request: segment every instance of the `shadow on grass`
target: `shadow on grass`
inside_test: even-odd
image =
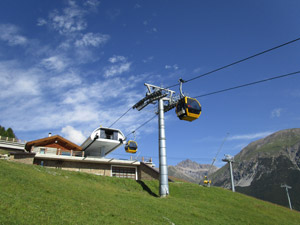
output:
[[[142,186],[143,190],[148,192],[151,196],[156,197],[160,197],[158,195],[153,192],[152,191],[143,181],[139,180],[137,180],[137,184],[138,183]]]

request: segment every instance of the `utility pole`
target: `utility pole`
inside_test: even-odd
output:
[[[286,189],[287,196],[289,204],[290,210],[292,210],[292,207],[290,198],[288,190],[289,189],[293,188],[285,184],[283,185],[282,183],[281,187]]]
[[[232,166],[232,164],[234,161],[234,157],[227,154],[226,154],[224,159],[222,159],[222,161],[230,163],[229,164],[230,170],[231,180],[232,192],[235,192],[234,181]]]
[[[165,132],[164,113],[170,110],[176,106],[177,100],[175,101],[172,96],[175,92],[171,90],[162,88],[160,87],[145,83],[148,90],[145,97],[138,102],[133,106],[134,110],[135,108],[139,111],[146,107],[150,103],[154,104],[154,101],[158,101],[158,110],[157,115],[158,113],[159,136],[159,187],[160,197],[165,197],[169,195],[168,174],[168,170],[166,152],[166,139]],[[168,102],[165,106],[164,102]]]

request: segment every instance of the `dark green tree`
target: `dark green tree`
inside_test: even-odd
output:
[[[16,137],[12,129],[10,128],[9,127],[6,131],[6,137],[13,138],[15,138]]]
[[[5,127],[0,126],[0,136],[2,136],[12,138],[16,138],[16,137],[11,127],[10,129],[9,127],[6,131]]]
[[[0,126],[0,136],[5,136],[6,134],[5,127]]]

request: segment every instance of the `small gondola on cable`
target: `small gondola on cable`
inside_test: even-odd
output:
[[[180,120],[193,121],[197,119],[198,119],[201,114],[201,106],[197,99],[186,96],[182,93],[182,83],[184,83],[185,82],[181,79],[179,79],[180,83],[180,95],[181,97],[176,106],[176,112],[177,116]]]
[[[125,151],[128,153],[136,153],[137,151],[137,149],[138,147],[136,142],[132,140],[129,140],[125,145]]]
[[[134,139],[132,140],[127,141],[125,145],[125,151],[128,153],[133,153],[133,154],[137,152],[137,147],[138,149],[137,142],[135,140],[135,131],[133,131],[132,134],[134,135]]]

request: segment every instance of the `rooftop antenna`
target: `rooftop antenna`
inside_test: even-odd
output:
[[[231,182],[232,192],[235,192],[234,181],[232,166],[232,164],[234,161],[234,157],[227,154],[225,154],[225,158],[223,159],[222,160],[222,161],[230,163],[229,164],[230,170]]]
[[[287,196],[289,204],[290,210],[292,210],[292,207],[290,198],[288,190],[289,189],[293,188],[285,184],[281,184],[281,187],[286,189]]]

